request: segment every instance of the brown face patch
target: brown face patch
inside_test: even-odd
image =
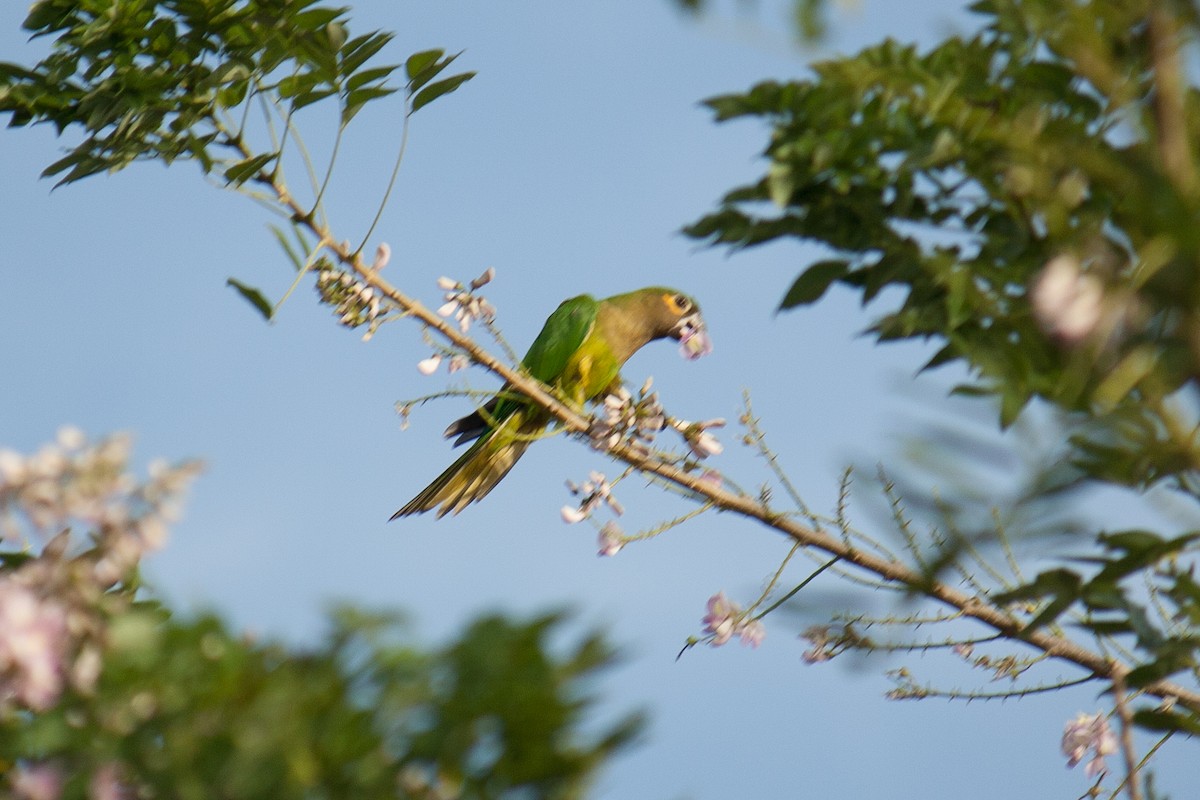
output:
[[[692,301],[683,294],[662,294],[663,302],[671,313],[676,316],[682,316],[687,313],[692,309]]]

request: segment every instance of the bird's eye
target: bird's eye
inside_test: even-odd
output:
[[[691,300],[686,296],[682,294],[677,294],[672,299],[673,303],[677,308],[680,313],[685,313],[691,308],[692,304]]]

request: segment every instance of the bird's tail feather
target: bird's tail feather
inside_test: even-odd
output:
[[[425,512],[441,506],[436,514],[439,518],[449,513],[458,513],[469,504],[483,498],[503,479],[527,449],[545,423],[526,423],[522,414],[518,413],[503,422],[500,427],[481,437],[449,467],[411,501],[394,514],[391,519]]]

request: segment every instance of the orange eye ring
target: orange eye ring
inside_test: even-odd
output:
[[[685,295],[681,294],[663,294],[663,300],[672,313],[680,316],[687,313],[691,310],[693,305],[691,300]]]

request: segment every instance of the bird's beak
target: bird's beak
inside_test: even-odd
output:
[[[712,353],[712,344],[707,332],[701,313],[697,312],[684,317],[671,329],[670,336],[680,341],[680,354],[686,358],[693,360]]]

